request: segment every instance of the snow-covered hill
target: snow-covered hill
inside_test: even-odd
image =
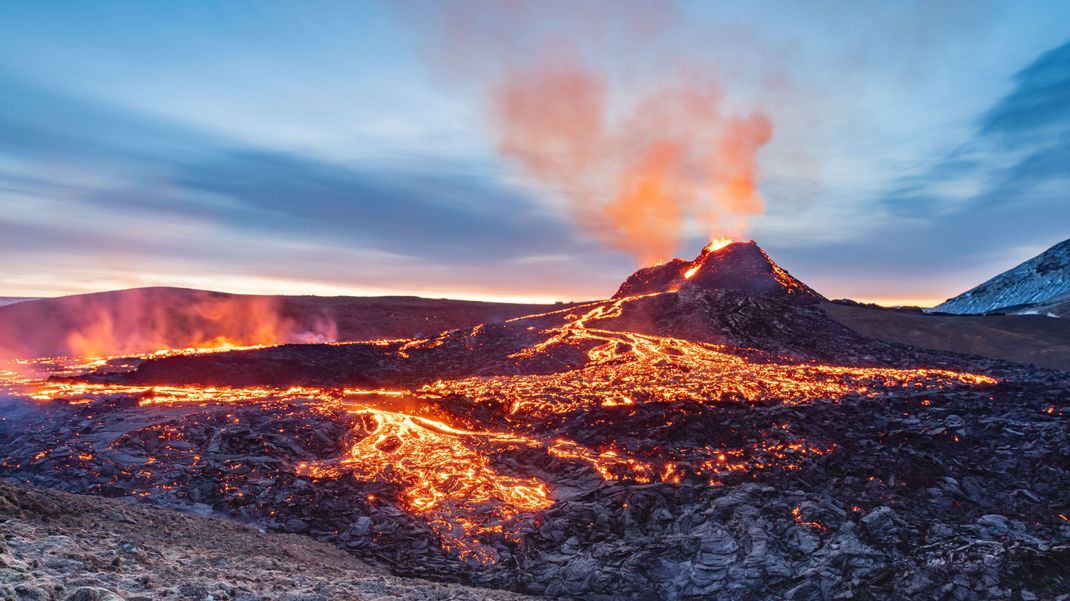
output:
[[[1066,240],[1052,247],[1043,253],[933,308],[934,312],[961,314],[979,314],[996,312],[1011,313],[1050,313],[1059,317],[1060,311],[1046,311],[1048,305],[1062,305],[1070,296],[1070,240]]]

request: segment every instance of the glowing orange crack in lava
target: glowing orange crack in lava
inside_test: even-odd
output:
[[[338,478],[347,473],[363,481],[382,481],[403,486],[399,500],[403,508],[426,519],[446,549],[464,558],[486,563],[496,561],[496,551],[480,541],[489,535],[517,539],[526,519],[553,503],[548,485],[537,478],[504,473],[492,464],[492,458],[512,449],[540,448],[550,456],[587,463],[605,480],[626,478],[641,482],[680,483],[685,475],[703,477],[713,485],[723,473],[769,468],[797,469],[802,456],[830,453],[835,447],[814,446],[800,440],[763,440],[741,449],[710,448],[670,450],[656,461],[632,456],[614,447],[591,449],[565,438],[546,439],[512,433],[458,429],[440,421],[374,406],[369,400],[381,397],[425,398],[458,393],[478,403],[504,403],[510,413],[532,419],[600,407],[611,408],[615,419],[626,420],[639,403],[689,400],[715,404],[724,399],[801,403],[858,394],[872,397],[904,389],[933,389],[995,383],[989,376],[934,369],[857,368],[784,362],[755,363],[718,345],[590,327],[591,322],[619,317],[630,297],[562,309],[537,316],[564,315],[564,324],[544,330],[546,339],[513,355],[517,359],[533,357],[558,345],[586,345],[588,364],[576,370],[546,375],[493,376],[434,382],[418,391],[255,387],[139,386],[38,379],[21,374],[36,362],[23,362],[19,370],[2,373],[2,388],[21,391],[38,400],[66,399],[74,403],[114,394],[137,396],[141,405],[167,404],[256,403],[309,399],[324,411],[343,407],[359,419],[353,430],[358,437],[347,454],[335,460],[298,465],[296,472],[314,478]],[[53,361],[48,371],[66,375],[107,364],[107,359],[90,361]],[[407,341],[405,349],[443,344],[443,337]],[[204,352],[181,350],[162,353]]]
[[[348,456],[335,464],[326,462],[299,465],[299,472],[316,478],[337,478],[347,469],[364,480],[381,480],[405,486],[400,501],[405,509],[425,516],[446,549],[454,551],[462,558],[488,563],[497,561],[496,553],[492,547],[480,544],[480,538],[492,533],[515,539],[519,537],[517,518],[524,513],[530,514],[552,505],[547,485],[534,477],[525,478],[504,474],[490,465],[492,455],[504,451],[503,447],[537,447],[540,443],[534,439],[503,433],[457,429],[437,420],[364,407],[349,410],[364,420],[371,431],[351,446]]]
[[[941,369],[907,369],[848,367],[786,362],[757,363],[730,351],[729,347],[680,339],[590,327],[590,322],[620,317],[625,304],[642,296],[634,296],[584,305],[585,312],[562,325],[544,330],[546,340],[511,355],[514,359],[531,358],[558,345],[594,344],[587,352],[588,364],[576,370],[550,374],[490,376],[438,381],[421,389],[424,394],[465,396],[478,402],[499,403],[505,400],[512,414],[541,415],[569,413],[594,405],[611,406],[632,404],[637,395],[652,401],[669,402],[685,399],[697,399],[707,402],[736,398],[752,401],[776,399],[791,405],[821,399],[837,399],[852,393],[874,397],[895,390],[920,388],[937,389],[960,385],[994,384],[996,380],[988,376]]]

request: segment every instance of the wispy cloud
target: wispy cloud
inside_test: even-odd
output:
[[[805,265],[818,261],[841,263],[846,277],[870,278],[873,295],[890,295],[897,285],[911,294],[936,287],[949,293],[972,285],[1057,242],[1070,236],[1070,76],[1070,42],[1046,52],[1015,75],[1013,89],[993,104],[975,123],[973,135],[955,150],[914,173],[898,178],[880,198],[878,218],[883,225],[876,236],[799,252]],[[852,259],[867,256],[866,262]]]
[[[332,250],[338,261],[350,261],[344,281],[378,278],[370,286],[403,288],[405,283],[389,275],[400,259],[422,266],[414,288],[491,289],[496,285],[480,275],[496,273],[508,262],[545,254],[547,248],[576,255],[593,250],[566,223],[533,204],[522,192],[480,174],[479,166],[463,171],[442,169],[418,159],[394,163],[393,168],[352,167],[292,152],[245,146],[219,136],[50,91],[10,78],[3,82],[8,93],[0,103],[0,223],[5,234],[0,250],[27,269],[60,269],[61,261],[46,261],[47,256],[92,258],[106,262],[109,255],[138,256],[145,271],[159,271],[162,264],[201,262],[200,271],[228,273],[237,265],[294,279],[287,263],[308,265],[296,252],[328,261]],[[310,282],[339,277],[335,269],[320,268],[303,274]]]
[[[626,254],[607,251],[573,225],[563,201],[497,155],[482,96],[427,62],[428,32],[442,12],[438,2],[324,3],[312,11],[302,2],[137,4],[105,0],[46,8],[31,2],[0,7],[0,160],[0,294],[42,294],[142,283],[180,283],[228,289],[356,290],[446,294],[520,294],[577,298],[610,293],[635,264]],[[754,222],[753,234],[787,268],[827,294],[890,298],[950,296],[1070,235],[1068,53],[1070,6],[1056,0],[1025,4],[1006,1],[801,3],[776,0],[760,3],[674,3],[679,15],[663,39],[674,58],[639,37],[623,36],[588,60],[615,73],[611,83],[635,92],[631,79],[693,58],[725,87],[726,111],[760,106],[775,124],[773,139],[758,152],[759,190],[769,210]],[[572,10],[586,11],[597,24],[610,2],[557,3],[564,18],[545,23],[549,36],[562,27],[595,37]],[[529,54],[525,21],[487,24],[504,49]],[[691,222],[678,252],[694,253],[708,234]]]

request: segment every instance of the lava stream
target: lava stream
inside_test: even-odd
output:
[[[625,451],[613,444],[585,445],[546,426],[548,421],[588,415],[596,409],[623,428],[647,405],[656,403],[670,411],[681,400],[711,406],[724,402],[801,404],[821,400],[835,402],[847,395],[876,397],[901,391],[932,390],[993,384],[992,377],[948,370],[844,367],[783,361],[757,362],[719,345],[599,328],[595,324],[620,317],[633,296],[582,305],[516,320],[563,316],[562,325],[543,329],[544,339],[511,355],[514,360],[530,359],[561,345],[585,349],[587,363],[575,370],[539,375],[502,375],[440,380],[414,391],[376,388],[140,386],[42,376],[70,376],[89,371],[131,369],[139,359],[204,351],[200,349],[180,349],[131,358],[25,360],[0,375],[0,391],[42,401],[64,400],[70,404],[85,404],[116,395],[137,398],[140,407],[221,404],[303,403],[320,412],[348,412],[352,419],[348,450],[340,456],[293,466],[295,473],[315,479],[351,477],[363,482],[384,482],[401,488],[397,501],[401,508],[426,520],[447,549],[466,559],[484,563],[497,561],[495,548],[480,541],[492,536],[517,541],[538,512],[553,505],[555,483],[539,478],[532,457],[587,466],[602,479],[647,482],[715,484],[727,474],[773,468],[797,469],[805,458],[834,452],[836,445],[799,439],[786,430],[760,433],[769,437],[738,448],[696,446],[662,447],[645,454]],[[456,396],[490,408],[503,407],[504,431],[460,428],[422,414],[438,399]],[[444,343],[443,337],[403,341],[397,354],[404,359],[412,349],[433,348]],[[499,459],[514,453],[529,457],[505,469]],[[468,414],[442,417],[470,424]]]

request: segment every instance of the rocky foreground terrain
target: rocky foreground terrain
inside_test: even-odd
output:
[[[425,600],[518,600],[526,598],[516,594],[391,576],[358,560],[354,555],[303,536],[265,532],[236,522],[167,510],[125,499],[106,499],[0,482],[0,598],[4,601],[146,601],[160,599],[232,601]]]

